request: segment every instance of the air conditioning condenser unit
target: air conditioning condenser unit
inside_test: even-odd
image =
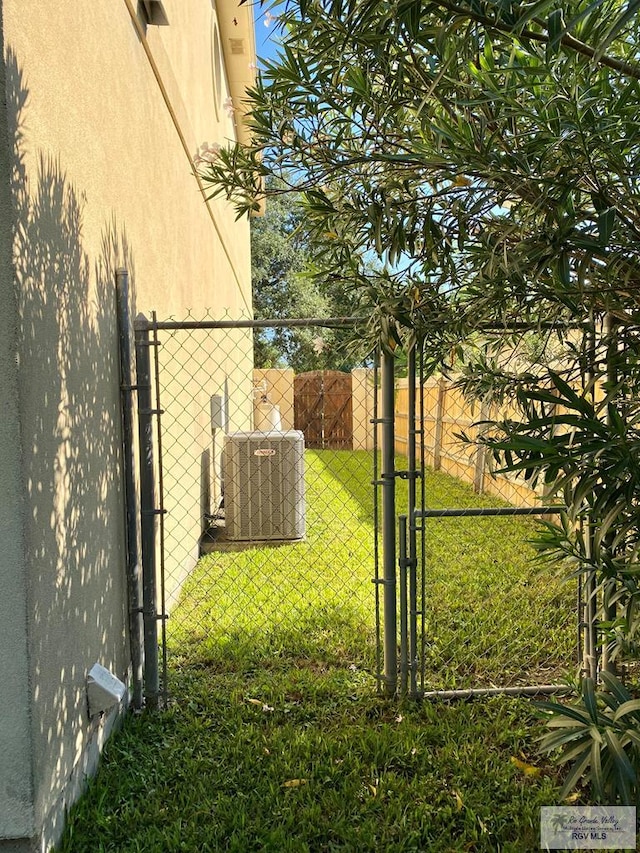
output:
[[[240,541],[293,540],[304,538],[305,532],[304,438],[302,431],[291,430],[282,432],[236,432],[225,436],[222,457],[226,539]]]

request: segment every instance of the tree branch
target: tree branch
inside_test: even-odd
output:
[[[528,29],[524,29],[519,32],[515,32],[507,25],[496,20],[474,12],[468,8],[463,7],[445,0],[437,0],[438,5],[450,12],[472,20],[485,26],[494,28],[502,33],[510,35],[516,38],[522,38],[545,44],[549,43],[550,39],[547,33],[541,33]],[[566,33],[560,39],[560,44],[575,52],[594,60],[599,64],[610,68],[640,81],[640,68],[622,60],[607,55],[597,56],[597,50],[567,33]]]

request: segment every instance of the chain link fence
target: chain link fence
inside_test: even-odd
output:
[[[381,677],[381,602],[385,593],[378,566],[380,458],[378,452],[378,373],[372,360],[347,372],[328,370],[295,373],[290,369],[253,369],[254,329],[249,321],[156,323],[160,466],[157,475],[162,494],[160,611],[163,615],[165,660],[168,671],[187,664],[227,671],[263,666],[352,667]],[[477,514],[415,519],[413,570],[400,562],[397,589],[399,669],[412,671],[419,691],[520,688],[557,683],[576,664],[576,589],[558,567],[537,563],[531,542],[536,522],[528,518],[478,515],[478,511],[535,504],[520,482],[494,478],[475,448],[457,438],[462,431],[472,434],[483,414],[438,380],[416,381],[417,411],[413,422],[407,407],[408,379],[395,382],[396,512],[411,515],[411,506],[429,510],[470,510]],[[410,499],[411,477],[407,454],[411,430],[417,438],[415,497]]]
[[[226,328],[160,328],[161,341],[157,353],[160,388],[163,508],[163,587],[169,669],[186,661],[224,669],[276,664],[279,660],[320,667],[333,663],[375,671],[377,607],[374,498],[375,438],[372,423],[375,406],[375,370],[372,363],[347,372],[322,370],[295,375],[291,369],[253,369],[253,328],[234,328],[232,323]]]

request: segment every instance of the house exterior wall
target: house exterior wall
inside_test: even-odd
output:
[[[224,52],[233,15],[247,44],[246,66],[253,46],[246,12],[223,0],[216,9],[210,0],[164,0],[168,26],[146,26],[134,0],[97,0],[90,4],[66,0],[0,0],[4,37],[3,91],[7,105],[0,108],[0,289],[3,303],[0,360],[4,410],[0,434],[0,477],[9,500],[0,509],[0,586],[0,676],[6,676],[7,700],[0,727],[0,850],[47,849],[61,831],[64,813],[94,769],[99,751],[121,709],[90,721],[86,702],[85,675],[96,660],[127,682],[129,667],[114,270],[121,265],[130,270],[134,313],[155,309],[160,317],[203,313],[206,307],[235,316],[251,311],[248,223],[238,222],[224,202],[205,203],[190,159],[201,144],[235,138],[239,113],[224,108],[232,94],[238,107],[239,66],[232,81],[224,72]],[[215,32],[220,32],[220,51],[215,46]]]
[[[30,771],[31,753],[29,692],[29,663],[27,649],[27,584],[23,543],[23,515],[25,506],[22,477],[17,351],[18,317],[11,262],[12,244],[9,146],[6,113],[0,110],[0,305],[0,399],[2,403],[2,416],[0,420],[0,485],[3,498],[0,502],[0,641],[0,682],[4,709],[0,717],[0,753],[2,757],[0,787],[0,825],[5,836],[14,837],[33,834],[34,826],[33,795]],[[0,91],[4,91],[4,66],[0,63]],[[0,49],[3,43],[2,21],[0,17]]]

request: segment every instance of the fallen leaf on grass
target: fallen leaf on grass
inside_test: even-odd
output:
[[[461,811],[464,806],[464,804],[461,796],[457,790],[453,790],[452,793],[456,801],[456,807],[457,811]]]
[[[290,779],[292,780],[285,781],[282,785],[282,787],[287,788],[294,788],[299,787],[308,783],[308,779]]]
[[[274,707],[269,705],[261,700],[251,698],[247,698],[246,701],[251,704],[258,706],[265,712],[272,712],[276,709]]]
[[[540,775],[542,771],[541,768],[531,765],[521,760],[515,756],[512,756],[510,760],[512,764],[526,776],[533,777]]]

